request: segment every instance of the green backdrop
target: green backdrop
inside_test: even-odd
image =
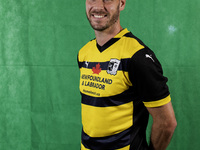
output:
[[[0,0],[0,150],[80,150],[80,144],[81,122],[80,113],[80,95],[78,87],[79,79],[79,70],[77,64],[77,54],[80,48],[90,40],[94,38],[94,34],[85,16],[85,0]],[[174,136],[168,150],[199,150],[200,146],[199,138],[200,132],[199,126],[200,120],[199,102],[200,92],[200,19],[199,15],[200,5],[200,0],[188,0],[178,1],[170,0],[166,1],[156,0],[147,0],[143,1],[137,0],[127,0],[126,8],[121,15],[121,23],[124,28],[126,27],[145,42],[155,52],[163,67],[165,76],[167,76],[169,80],[168,84],[170,88],[173,103],[178,123]],[[150,125],[147,132],[149,137]]]

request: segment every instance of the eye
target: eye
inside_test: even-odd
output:
[[[104,0],[104,2],[110,2],[114,0],[112,0]]]
[[[88,0],[88,2],[95,2],[97,0]]]

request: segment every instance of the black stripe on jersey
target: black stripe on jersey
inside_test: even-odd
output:
[[[78,62],[79,64],[80,69],[81,67],[91,69],[94,67],[97,67],[95,66],[99,63],[98,62],[89,62],[83,61],[85,62]],[[119,66],[118,69],[119,70],[128,71],[128,65],[130,58],[126,58],[128,59],[123,59],[119,60],[121,61]],[[108,68],[109,61],[105,62],[100,62],[100,64],[99,62],[101,70],[107,70]]]
[[[100,52],[102,52],[109,47],[119,40],[121,38],[113,38],[111,39],[102,46],[100,46],[97,42],[97,47]]]
[[[86,95],[82,93],[81,92],[82,98],[82,104],[84,104],[92,106],[101,107],[118,106],[123,104],[128,103],[134,100],[134,97],[132,92],[133,90],[134,89],[130,88],[129,89],[122,93],[114,96],[106,97],[93,97]]]
[[[89,136],[82,130],[82,144],[87,148],[93,150],[110,150],[119,149],[124,147],[130,144],[130,138],[131,128],[130,128],[126,130],[117,134],[111,136],[103,137],[97,137],[93,138]],[[91,146],[88,146],[89,145]]]
[[[77,54],[77,57],[78,67],[81,68],[82,64],[83,63],[79,62],[79,58]]]
[[[83,67],[83,66],[85,62],[79,62],[78,60],[78,64],[79,68]]]

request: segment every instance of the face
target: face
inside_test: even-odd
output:
[[[119,17],[120,11],[124,9],[125,0],[86,0],[86,11],[87,17],[93,29],[98,31],[102,31],[106,30],[106,29],[111,27],[115,24],[119,22]]]

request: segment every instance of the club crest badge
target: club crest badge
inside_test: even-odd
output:
[[[108,65],[107,72],[108,74],[115,75],[117,74],[117,71],[120,64],[120,60],[116,59],[111,59]]]

